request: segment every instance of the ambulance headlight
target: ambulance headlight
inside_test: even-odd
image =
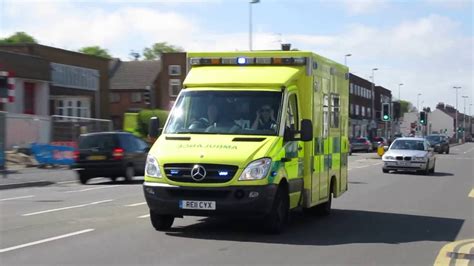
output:
[[[266,177],[270,169],[271,165],[271,159],[269,158],[263,158],[254,161],[249,164],[244,170],[239,178],[240,181],[251,180],[257,180],[262,179]]]
[[[162,176],[158,163],[158,161],[153,157],[154,156],[148,155],[145,168],[145,174],[148,176],[157,178],[161,178]]]

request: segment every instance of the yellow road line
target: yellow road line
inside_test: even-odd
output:
[[[461,253],[461,251],[467,250],[467,252],[463,254],[468,254],[471,249],[467,249],[470,247],[473,248],[472,244],[474,244],[474,239],[469,239],[465,240],[462,240],[449,243],[442,247],[438,254],[438,255],[434,263],[434,266],[441,266],[450,265],[450,263],[453,259],[450,255],[451,255],[456,247],[456,254]],[[456,265],[467,265],[470,261],[466,259],[454,259],[455,264]],[[465,257],[462,255],[458,257]],[[464,263],[467,262],[467,264]]]
[[[474,198],[474,189],[472,189],[468,196],[472,198]]]

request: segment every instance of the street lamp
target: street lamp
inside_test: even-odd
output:
[[[252,5],[260,2],[260,0],[250,0],[249,3],[249,50],[252,51]]]
[[[420,93],[418,93],[417,96],[417,111],[420,112],[419,105],[419,96],[423,95]]]
[[[347,66],[347,57],[349,57],[353,55],[349,53],[350,54],[346,54],[344,57],[344,65]]]
[[[375,84],[375,79],[374,75],[378,68],[372,68],[372,74],[371,79],[372,77],[371,92],[371,96],[372,102],[371,107],[372,119],[371,128],[374,129],[378,126],[376,126],[375,117],[375,94],[374,90]],[[372,135],[371,137],[376,137]],[[374,133],[372,130],[372,134]]]
[[[398,98],[400,102],[401,100],[400,91],[400,87],[404,85],[403,83],[399,83],[398,86]]]
[[[458,90],[462,88],[463,87],[457,86],[453,86],[453,90],[454,88],[456,91],[456,112],[454,129],[456,138],[456,143],[460,142],[459,141],[459,135],[457,131],[458,125],[458,118],[459,114],[458,109]]]

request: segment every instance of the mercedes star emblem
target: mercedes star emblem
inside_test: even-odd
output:
[[[201,181],[205,178],[207,173],[204,167],[200,165],[194,165],[194,166],[191,171],[191,176],[193,180],[197,181]]]

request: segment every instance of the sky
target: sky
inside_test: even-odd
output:
[[[461,86],[458,96],[459,109],[463,112],[463,95],[469,96],[466,106],[466,113],[473,98],[474,72],[473,0],[261,0],[259,4],[252,4],[253,36],[253,49],[279,49],[281,43],[291,43],[293,48],[308,50],[342,63],[346,54],[353,54],[346,60],[351,72],[369,80],[372,68],[378,68],[374,76],[376,84],[392,90],[393,96],[398,99],[398,84],[403,83],[400,92],[401,99],[417,104],[417,94],[420,106],[435,107],[439,101],[455,106],[456,98],[453,86]],[[78,1],[58,0],[0,0],[0,38],[6,37],[18,31],[23,31],[33,36],[42,44],[73,50],[92,45],[98,45],[108,49],[111,54],[124,60],[130,60],[130,51],[142,52],[144,47],[148,47],[157,42],[166,42],[182,47],[187,51],[233,51],[249,49],[249,0],[143,0],[135,1],[113,0]]]

